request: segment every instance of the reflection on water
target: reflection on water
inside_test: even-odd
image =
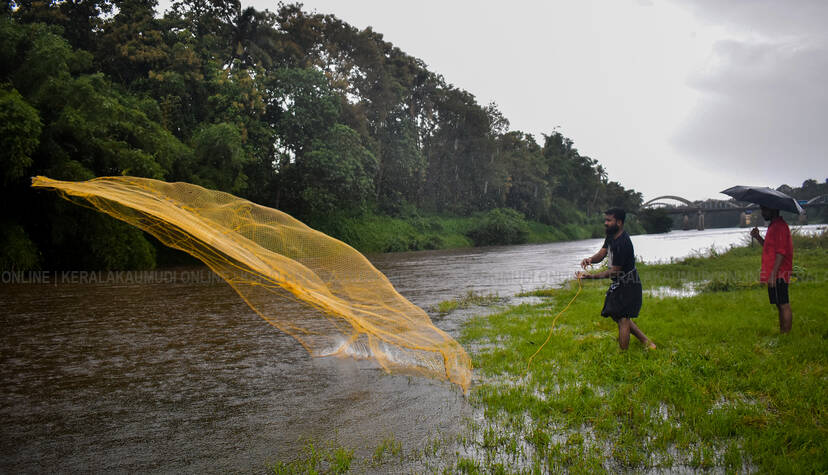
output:
[[[690,230],[686,231],[678,230],[663,234],[633,236],[632,239],[638,260],[651,263],[668,261],[698,254],[706,255],[712,250],[719,252],[725,251],[734,246],[758,245],[755,241],[751,244],[749,236],[749,228],[724,228],[701,231]],[[791,226],[792,231],[804,234],[812,234],[824,229],[826,225],[807,225],[805,226]],[[764,235],[767,229],[763,227],[759,230]]]
[[[470,411],[463,396],[453,385],[416,377],[387,375],[371,363],[333,358],[311,358],[296,341],[264,323],[224,282],[153,281],[0,285],[3,334],[0,343],[0,416],[2,420],[0,472],[105,471],[158,472],[265,471],[274,460],[293,458],[304,439],[332,440],[357,449],[357,456],[367,456],[390,434],[408,451],[423,446],[430,436],[451,434]],[[602,240],[369,256],[403,295],[424,309],[472,291],[503,296],[558,284],[571,276],[581,259],[597,251]],[[637,255],[649,261],[681,257],[698,250],[727,247],[742,240],[747,230],[708,230],[633,237]],[[455,312],[434,322],[456,337],[467,312]]]
[[[675,298],[685,298],[692,297],[698,294],[699,292],[697,284],[693,282],[689,282],[678,288],[664,286],[651,289],[645,289],[643,294],[658,298],[664,298],[668,297]]]
[[[718,252],[725,251],[735,245],[749,245],[749,230],[742,228],[725,228],[702,231],[689,230],[685,231],[673,231],[669,233],[661,234],[633,236],[632,238],[638,259],[645,262],[661,262],[668,261],[672,258],[680,258],[695,254],[706,254],[713,250]]]

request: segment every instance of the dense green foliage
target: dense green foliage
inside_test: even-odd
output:
[[[17,243],[5,251],[4,264],[14,268],[56,268],[153,266],[155,258],[147,250],[146,237],[93,212],[67,209],[52,193],[29,190],[29,178],[36,174],[69,181],[124,174],[190,182],[232,193],[287,212],[355,244],[370,237],[336,234],[342,221],[380,216],[408,219],[419,214],[468,216],[496,209],[513,209],[531,223],[579,228],[610,204],[636,210],[642,197],[610,180],[598,161],[579,154],[571,140],[554,130],[539,143],[531,135],[511,130],[495,104],[479,105],[471,94],[448,83],[419,60],[399,50],[370,28],[359,30],[330,15],[303,12],[301,5],[279,5],[276,12],[242,9],[238,1],[177,0],[163,17],[156,17],[156,0],[94,0],[86,2],[7,2],[0,18],[0,179],[5,207],[0,218],[3,237]],[[453,243],[432,239],[414,248],[439,247]],[[527,238],[518,236],[483,242],[516,242]],[[111,244],[118,246],[108,257],[104,248]]]
[[[828,195],[828,179],[825,179],[821,184],[814,179],[808,179],[803,182],[801,186],[797,187],[792,187],[788,185],[783,185],[777,188],[777,190],[787,194],[799,200],[809,200],[815,197],[826,195]]]
[[[517,211],[509,208],[498,208],[488,212],[485,216],[480,225],[469,231],[468,236],[474,241],[475,245],[481,246],[503,244],[521,244],[527,241],[529,233],[529,227],[523,215]]]
[[[828,178],[820,183],[813,179],[808,179],[803,182],[801,186],[797,187],[791,187],[787,185],[782,185],[776,189],[781,191],[799,200],[806,201],[810,201],[814,199],[823,205],[806,208],[808,222],[812,224],[821,223],[828,223]],[[797,216],[783,211],[783,217],[790,222],[794,222]]]
[[[474,243],[470,236],[476,230],[484,227],[488,213],[476,213],[470,216],[450,216],[424,213],[400,217],[383,215],[368,215],[349,217],[338,216],[327,220],[320,220],[313,222],[316,228],[341,238],[363,252],[372,253],[425,250],[465,247],[472,247]],[[523,220],[528,232],[523,242],[536,243],[582,239],[605,236],[601,223],[581,224],[572,223],[562,227]]]
[[[673,223],[672,219],[665,209],[650,208],[641,210],[638,214],[638,218],[642,225],[648,233],[663,233],[668,232],[671,230]]]

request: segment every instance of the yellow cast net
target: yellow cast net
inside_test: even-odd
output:
[[[451,381],[466,390],[470,382],[471,364],[468,355],[456,341],[435,326],[424,311],[400,295],[386,278],[361,254],[346,244],[315,230],[286,214],[225,193],[186,183],[170,183],[138,177],[103,177],[83,182],[65,182],[38,176],[33,179],[33,187],[54,188],[66,199],[84,205],[88,205],[150,233],[166,245],[189,253],[202,261],[231,285],[253,310],[269,323],[295,338],[314,356],[345,356],[375,359],[387,372],[413,372]],[[290,302],[300,302],[302,310],[298,311]]]

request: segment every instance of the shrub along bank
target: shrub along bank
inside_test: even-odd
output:
[[[349,244],[361,252],[373,253],[442,249],[478,246],[553,242],[603,237],[603,215],[589,218],[582,216],[575,222],[563,225],[549,225],[525,219],[522,214],[511,209],[496,209],[491,211],[478,213],[466,217],[432,214],[413,214],[403,217],[394,217],[379,215],[366,215],[358,217],[342,217],[314,222],[310,225]],[[626,228],[633,234],[643,233],[644,229],[632,218]]]

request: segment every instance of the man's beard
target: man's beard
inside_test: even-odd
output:
[[[618,232],[619,228],[618,224],[610,226],[605,226],[605,231],[607,236],[612,236]]]

